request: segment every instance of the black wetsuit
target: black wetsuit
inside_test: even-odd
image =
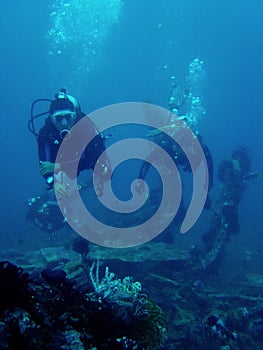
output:
[[[49,117],[45,120],[45,124],[40,130],[38,138],[38,147],[39,161],[42,162],[48,161],[54,163],[55,163],[58,152],[63,139],[60,135],[59,131],[55,127],[51,121]],[[94,124],[90,119],[86,118],[86,122],[88,133],[94,137],[85,149],[80,158],[78,166],[78,172],[85,170],[93,169],[99,156],[105,149],[104,140]],[[49,180],[53,178],[53,173],[43,175],[48,185],[51,187],[53,186],[53,181]],[[81,116],[76,120],[79,121],[85,115],[81,113]],[[76,158],[73,154],[72,158]]]

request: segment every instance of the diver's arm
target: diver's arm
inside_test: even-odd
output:
[[[55,164],[52,160],[51,157],[51,148],[50,143],[48,139],[39,137],[38,140],[38,151],[40,168],[40,172],[41,174],[44,178],[47,184],[50,188],[53,187],[54,182],[54,178]]]
[[[94,178],[94,183],[96,194],[99,196],[101,196],[103,192],[104,186],[105,181],[109,181],[111,179],[112,173],[110,162],[107,155],[105,150],[106,150],[103,137],[99,133],[90,143],[86,148],[82,157],[79,163],[78,172],[87,169],[91,169],[94,171],[96,167],[96,175]]]
[[[85,141],[87,138],[91,140],[85,148],[82,154],[78,164],[78,175],[81,171],[88,170],[97,170],[94,179],[94,185],[97,196],[101,196],[103,191],[105,181],[107,181],[111,179],[112,172],[109,160],[105,151],[106,148],[104,143],[105,139],[99,132],[95,124],[87,117],[82,121],[81,135],[78,135],[78,139],[81,144],[81,140]]]
[[[85,149],[80,159],[78,169],[80,171],[92,169],[93,171],[98,159],[105,150],[104,141],[100,134],[97,134],[88,145]]]
[[[99,166],[99,170],[101,167],[102,174],[105,180],[109,180],[111,177],[111,169],[109,160],[105,151],[106,150],[105,143],[105,137],[101,134],[96,126],[90,118],[86,117],[82,124],[83,124],[82,132],[84,141],[87,137],[91,140],[86,147],[80,159],[78,167],[78,172],[91,169],[94,170],[95,166]]]

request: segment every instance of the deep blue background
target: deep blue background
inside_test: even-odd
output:
[[[204,60],[207,73],[207,85],[205,93],[207,116],[200,122],[199,129],[213,154],[216,168],[221,160],[229,156],[236,146],[243,145],[249,147],[255,170],[263,172],[262,158],[263,104],[262,94],[263,76],[263,36],[262,21],[263,5],[261,0],[218,1],[202,0],[169,0],[125,0],[120,20],[101,44],[101,55],[95,56],[96,63],[89,74],[71,83],[70,90],[72,94],[76,91],[84,110],[88,112],[109,104],[130,101],[148,101],[166,107],[170,86],[170,76],[174,75],[182,80],[187,73],[188,64],[196,57]],[[58,72],[48,56],[50,42],[44,38],[50,26],[48,1],[38,2],[32,0],[16,1],[1,0],[0,9],[1,84],[0,88],[1,106],[1,125],[0,134],[1,156],[1,218],[0,227],[3,239],[20,238],[29,230],[25,220],[26,202],[29,197],[42,191],[45,187],[39,175],[36,143],[26,126],[29,116],[31,103],[34,99],[42,97],[52,98],[55,92],[67,83],[63,69],[63,63]],[[241,207],[241,231],[239,239],[240,249],[256,249],[258,244],[262,245],[262,195],[263,185],[262,178],[250,184]]]

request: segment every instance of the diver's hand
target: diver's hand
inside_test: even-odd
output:
[[[104,162],[100,162],[99,164],[98,171],[96,175],[93,180],[94,181],[94,185],[95,191],[97,196],[100,197],[103,195],[104,186],[105,182],[110,181],[112,174],[112,172],[110,164],[108,160],[104,160]]]
[[[65,186],[60,183],[55,183],[54,185],[54,189],[58,200],[64,199],[68,197],[69,195],[69,193]]]
[[[142,179],[138,179],[138,180],[135,187],[136,192],[140,194],[145,193],[146,189],[145,183]]]
[[[40,171],[41,175],[45,175],[49,173],[54,173],[55,168],[55,164],[48,161],[43,161],[45,162],[40,161]]]
[[[60,165],[58,163],[54,163],[47,161],[40,161],[40,171],[41,175],[49,174],[59,170],[60,169]]]

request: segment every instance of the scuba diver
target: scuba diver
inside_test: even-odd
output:
[[[182,113],[185,108],[187,112],[189,108],[189,102],[188,100],[185,107],[184,105],[189,93],[178,84],[174,84],[171,90],[168,103],[170,110],[173,114],[166,123],[166,124],[157,129],[149,130],[146,137],[165,150],[173,160],[177,166],[181,167],[183,171],[192,173],[192,169],[188,159],[185,153],[180,146],[176,143],[172,137],[168,136],[181,131],[177,127],[178,116],[184,122],[186,126],[191,126],[193,116],[187,113]],[[208,171],[207,188],[208,192],[204,207],[206,209],[211,209],[211,202],[209,193],[213,186],[213,159],[210,151],[207,145],[203,141],[199,133],[192,130],[193,134],[193,143],[197,138],[204,153],[206,160]],[[158,155],[158,149],[155,148],[143,162],[137,178],[145,180],[146,177],[149,171],[157,159],[162,166],[163,162]],[[173,221],[176,226],[181,224],[186,215],[186,211],[183,198]],[[156,242],[160,241],[168,243],[173,243],[174,239],[174,230],[166,229],[161,235],[154,239]],[[161,198],[159,186],[157,191],[155,191],[154,203],[150,201],[150,205],[155,206]],[[145,191],[145,184],[143,180],[136,185],[136,191],[141,194]],[[195,158],[195,165],[197,169],[202,161],[201,157],[197,155]],[[191,149],[194,144],[188,144],[188,148]]]
[[[28,127],[31,133],[37,138],[40,171],[53,198],[49,199],[45,196],[37,196],[30,199],[28,203],[29,210],[28,219],[44,231],[49,232],[55,231],[62,227],[66,222],[65,218],[61,213],[54,196],[54,189],[59,200],[69,196],[69,190],[63,183],[59,181],[64,175],[72,179],[71,174],[72,168],[76,165],[78,175],[81,171],[93,169],[98,162],[100,175],[97,177],[96,188],[96,194],[100,196],[103,190],[104,182],[109,180],[111,176],[111,171],[109,161],[106,155],[100,156],[105,150],[105,139],[107,138],[100,134],[95,125],[81,110],[80,103],[72,96],[66,93],[66,89],[61,89],[55,96],[55,100],[39,99],[33,102],[31,109],[31,117],[28,123]],[[79,158],[78,148],[70,148],[68,153],[64,155],[60,155],[59,162],[56,159],[61,145],[63,141],[70,142],[71,145],[80,147],[79,140],[82,140],[84,150]],[[35,115],[34,110],[36,103],[45,101],[50,103],[49,111]],[[85,117],[81,135],[75,135],[71,134],[71,128],[80,120]],[[48,115],[43,126],[37,133],[35,125],[35,119],[44,115]],[[91,139],[87,146],[84,143],[87,138]],[[78,186],[78,190],[86,186]]]
[[[244,147],[239,147],[232,153],[230,158],[223,161],[219,167],[218,172],[218,177],[222,184],[222,195],[221,199],[222,211],[222,216],[226,230],[231,234],[238,233],[240,228],[239,217],[239,206],[248,182],[249,180],[257,178],[260,174],[252,171],[252,165],[251,160],[249,156],[249,151]]]
[[[232,152],[230,157],[222,161],[218,169],[218,178],[221,183],[220,187],[221,191],[220,197],[217,201],[217,206],[214,210],[213,216],[210,222],[210,226],[208,230],[202,234],[202,240],[204,244],[204,250],[200,259],[201,271],[207,270],[215,272],[218,267],[223,257],[224,245],[230,240],[230,236],[236,234],[240,231],[240,225],[239,214],[240,204],[243,197],[249,181],[258,178],[261,174],[252,170],[252,163],[250,158],[249,151],[246,147],[241,146]]]
[[[58,151],[62,142],[65,138],[70,137],[70,129],[85,115],[81,110],[79,103],[73,96],[67,94],[65,89],[61,89],[59,93],[55,95],[55,100],[50,103],[49,115],[45,122],[45,125],[41,128],[37,138],[40,167],[40,173],[45,179],[48,186],[52,187],[54,183],[54,174],[58,173],[61,170],[66,171],[65,163],[63,169],[63,159],[61,163],[55,163]],[[104,139],[97,129],[93,122],[88,118],[86,118],[87,128],[87,132],[92,135],[93,139],[85,149],[79,160],[78,172],[85,170],[93,169],[100,154],[105,150]],[[56,188],[58,195],[66,195],[65,190],[61,185]],[[67,159],[67,162],[73,162],[77,156],[74,152],[70,155],[72,159]],[[102,167],[106,167],[109,171],[109,167],[107,159],[104,159],[105,164],[101,164]]]

